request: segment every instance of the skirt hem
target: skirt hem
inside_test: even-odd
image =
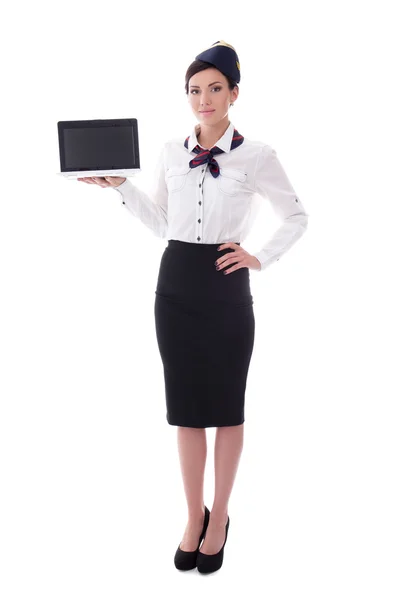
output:
[[[197,425],[189,424],[184,424],[176,422],[173,422],[173,420],[169,420],[167,417],[167,421],[169,425],[173,426],[177,426],[191,428],[196,428],[201,429],[205,428],[226,427],[231,427],[241,425],[245,422],[245,419],[244,419],[237,423],[229,423],[221,424],[215,423],[202,425],[196,424]]]

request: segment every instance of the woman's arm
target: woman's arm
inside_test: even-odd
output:
[[[120,193],[122,202],[129,210],[132,213],[157,236],[162,238],[166,237],[168,224],[167,216],[168,212],[168,192],[165,180],[165,144],[159,155],[155,171],[155,179],[151,195],[149,195],[135,186],[127,179],[114,189]]]
[[[275,150],[267,145],[261,147],[257,162],[254,183],[255,191],[265,198],[269,200],[275,213],[283,222],[258,252],[253,255],[260,261],[261,266],[260,271],[265,269],[269,265],[277,260],[292,247],[295,242],[303,235],[308,225],[308,215],[289,180],[278,158]]]

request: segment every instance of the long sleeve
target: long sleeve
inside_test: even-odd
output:
[[[155,172],[154,182],[152,192],[150,196],[132,184],[128,178],[118,187],[112,188],[120,193],[122,203],[145,225],[158,237],[163,238],[167,236],[168,222],[168,191],[165,179],[165,150],[166,146],[164,145],[158,157]]]
[[[272,236],[258,252],[254,254],[261,264],[260,272],[272,263],[279,259],[285,252],[289,250],[304,233],[308,225],[308,216],[277,157],[276,150],[265,144],[261,149],[256,166],[254,186],[257,193],[269,200],[275,213],[283,222],[281,226],[276,229]]]

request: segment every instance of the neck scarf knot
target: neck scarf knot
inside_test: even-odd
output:
[[[215,178],[220,175],[220,169],[218,163],[213,156],[223,153],[225,151],[216,146],[214,146],[208,150],[202,149],[198,143],[192,151],[198,155],[189,162],[189,167],[194,168],[203,164],[208,164],[212,175]],[[243,143],[244,137],[238,133],[237,129],[234,129],[230,150],[235,149]],[[186,138],[184,144],[187,149],[190,136]]]

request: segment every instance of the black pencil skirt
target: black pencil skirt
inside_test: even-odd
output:
[[[223,273],[234,265],[216,271],[215,260],[227,253],[233,252],[232,248],[217,249],[221,244],[198,244],[169,239],[161,259],[154,306],[156,336],[164,371],[167,417],[168,424],[179,426],[198,428],[241,425],[244,421],[245,395],[247,376],[254,343],[255,323],[248,267],[243,267],[226,275]]]

